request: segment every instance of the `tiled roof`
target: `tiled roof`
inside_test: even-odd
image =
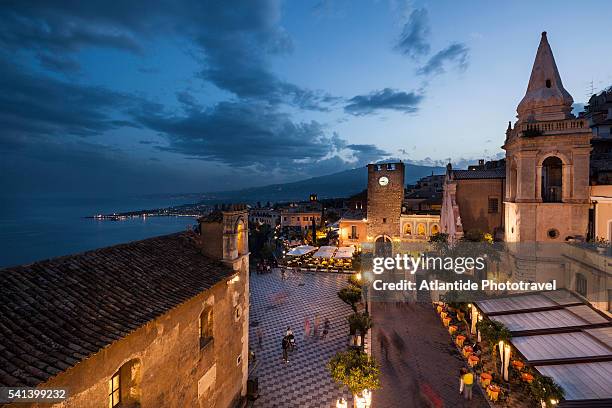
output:
[[[453,170],[453,174],[455,179],[499,179],[505,178],[505,168],[496,168],[494,169],[488,169],[466,170]]]
[[[202,255],[190,233],[179,233],[105,248],[0,270],[0,386],[34,386],[67,369],[203,291],[232,274],[231,268]]]

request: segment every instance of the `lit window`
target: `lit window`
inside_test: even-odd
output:
[[[426,229],[425,224],[420,223],[417,227],[417,234],[421,236],[425,236],[426,234]]]
[[[199,333],[200,347],[202,348],[206,346],[213,338],[213,313],[212,309],[207,309],[202,312],[199,319]]]
[[[437,224],[433,224],[431,228],[431,235],[435,235],[439,233],[439,226]]]
[[[120,372],[118,372],[108,381],[109,389],[108,387],[109,404],[109,408],[117,407],[121,401],[120,386]]]
[[[406,223],[405,225],[404,223],[404,234],[407,235],[411,235],[412,233],[412,225],[410,223]]]

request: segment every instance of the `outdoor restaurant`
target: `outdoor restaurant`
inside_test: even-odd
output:
[[[472,304],[463,304],[439,302],[434,303],[437,312],[461,354],[474,374],[492,406],[511,406],[522,401],[531,400],[549,407],[612,407],[612,320],[604,313],[594,308],[574,293],[566,290],[557,290],[509,295],[476,301]]]
[[[349,272],[353,271],[353,260],[356,253],[355,247],[351,246],[340,247],[332,246],[326,246],[316,247],[308,245],[301,245],[291,249],[285,253],[281,263],[284,267],[303,270],[333,272]]]

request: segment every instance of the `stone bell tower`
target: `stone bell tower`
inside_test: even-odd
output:
[[[404,194],[404,164],[400,162],[396,163],[368,164],[367,214],[367,241],[373,241],[378,240],[389,241],[394,237],[399,237],[401,232],[400,224],[400,220],[402,205]]]
[[[526,93],[517,108],[518,118],[513,127],[509,124],[504,145],[506,153],[505,230],[505,241],[510,242],[564,242],[566,237],[586,235],[588,222],[589,194],[589,160],[591,131],[586,120],[576,117],[571,113],[573,98],[563,86],[546,33],[543,32],[535,59]]]

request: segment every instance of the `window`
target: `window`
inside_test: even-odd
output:
[[[377,171],[381,171],[382,169],[382,165],[378,164],[378,166],[377,164],[375,168],[376,170]]]
[[[299,222],[300,221],[300,217],[297,217],[297,221]]]
[[[199,334],[200,348],[205,347],[213,338],[213,313],[212,308],[208,308],[201,313],[199,320]]]
[[[386,223],[386,220],[388,219],[384,218],[382,219],[382,223]]]
[[[395,165],[394,163],[391,163],[387,164],[387,170],[391,170],[389,171],[395,170]]]
[[[412,233],[412,224],[408,223],[404,224],[404,234],[407,235],[411,235]]]
[[[498,213],[499,211],[499,199],[495,197],[489,197],[488,202],[488,213]]]
[[[437,224],[433,224],[431,227],[431,235],[434,235],[439,233],[439,226]]]
[[[586,278],[583,274],[579,273],[576,276],[576,292],[585,297],[587,296],[587,280]]]
[[[563,165],[561,160],[558,157],[552,156],[545,159],[542,164],[542,189],[541,193],[543,202],[562,202],[562,169]]]
[[[547,88],[551,88],[552,84],[550,79],[546,79],[545,83],[546,87]]]
[[[118,371],[109,381],[108,386],[109,384],[109,408],[117,407],[121,401],[120,384],[120,372]]]
[[[426,234],[426,229],[425,224],[421,223],[419,223],[417,227],[417,234],[421,236],[425,236]]]

